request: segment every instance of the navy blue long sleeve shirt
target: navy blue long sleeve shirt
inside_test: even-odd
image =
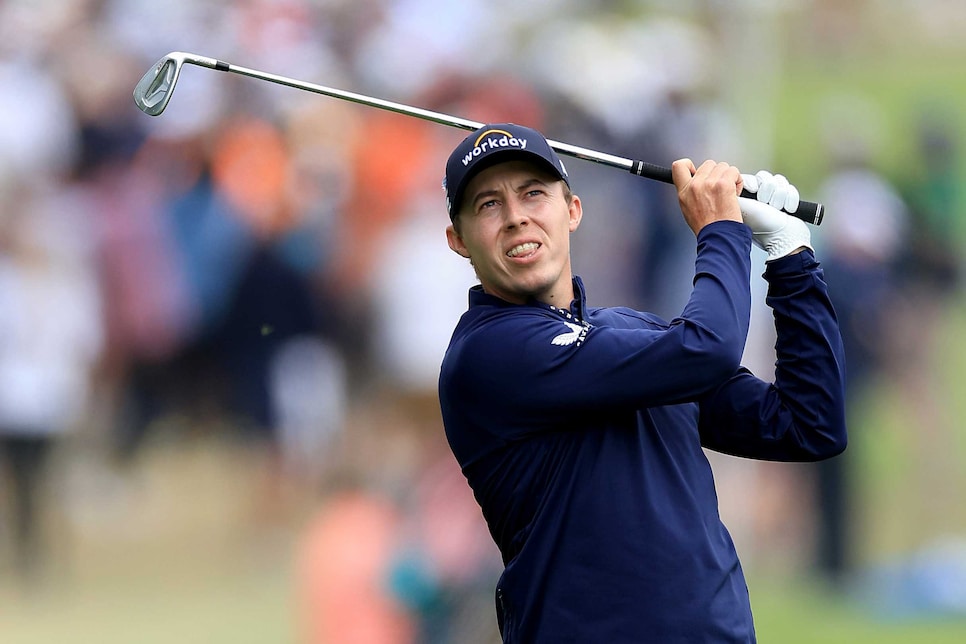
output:
[[[497,585],[497,613],[504,642],[755,642],[755,634],[747,587],[732,539],[720,519],[711,468],[701,447],[750,458],[796,461],[817,460],[837,454],[845,448],[843,351],[836,321],[819,266],[810,250],[768,263],[765,274],[777,330],[775,384],[761,380],[739,365],[750,318],[750,230],[738,222],[715,222],[700,231],[692,296],[680,316],[670,321],[626,308],[588,308],[581,279],[574,278],[576,298],[567,311],[541,303],[511,304],[473,288],[469,307],[455,330],[441,368],[439,394],[447,438],[503,556],[505,570]]]

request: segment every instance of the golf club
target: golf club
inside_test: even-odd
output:
[[[139,109],[151,116],[158,116],[163,112],[171,98],[182,68],[187,63],[216,70],[238,74],[327,96],[423,119],[440,124],[472,131],[483,127],[481,123],[424,109],[293,79],[232,64],[212,58],[184,52],[173,52],[162,58],[149,69],[133,89],[134,101]],[[634,160],[548,139],[548,144],[559,153],[572,157],[626,170],[635,175],[669,184],[673,184],[672,169],[638,160]],[[824,215],[823,204],[801,200],[797,210],[792,215],[812,225],[820,225]],[[754,198],[754,194],[744,191],[741,196]]]

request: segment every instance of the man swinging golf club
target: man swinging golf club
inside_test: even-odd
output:
[[[452,153],[445,168],[449,247],[471,262],[481,283],[469,291],[469,308],[458,323],[441,367],[439,394],[447,439],[478,501],[506,567],[496,586],[496,609],[503,640],[510,643],[755,642],[748,589],[732,539],[720,519],[712,473],[702,447],[741,457],[782,461],[811,461],[832,457],[846,449],[843,349],[835,316],[805,223],[780,211],[795,212],[799,192],[778,174],[743,175],[727,163],[678,160],[671,167],[684,222],[695,233],[697,252],[691,297],[679,316],[669,321],[642,311],[592,306],[582,281],[571,272],[570,237],[582,223],[583,203],[572,191],[564,164],[539,132],[511,123],[486,125],[469,135]],[[767,304],[773,309],[777,334],[774,385],[740,366],[750,319],[751,244],[766,250]],[[743,188],[755,193],[756,199],[738,198]]]

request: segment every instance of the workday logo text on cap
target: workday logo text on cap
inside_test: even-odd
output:
[[[533,161],[543,166],[555,176],[570,184],[567,172],[562,161],[540,133],[533,129],[509,123],[486,125],[469,135],[454,149],[447,162],[443,187],[446,192],[447,208],[450,218],[454,218],[460,207],[464,192],[469,182],[478,172],[497,163],[517,158]]]

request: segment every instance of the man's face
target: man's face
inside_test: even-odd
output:
[[[531,297],[548,304],[563,307],[569,306],[573,296],[570,256],[570,234],[577,229],[583,213],[577,196],[566,198],[566,184],[530,162],[515,159],[480,171],[468,184],[458,216],[458,226],[449,226],[446,231],[450,247],[460,255],[470,258],[485,292],[512,303],[523,304]]]

